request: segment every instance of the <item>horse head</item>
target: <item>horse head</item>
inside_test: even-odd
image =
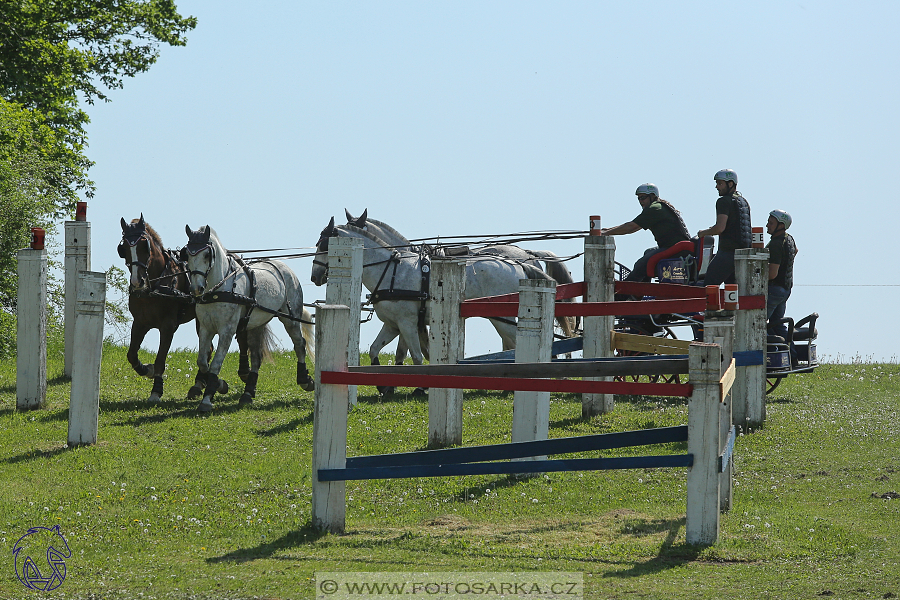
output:
[[[316,256],[313,260],[313,265],[311,275],[311,281],[317,286],[321,286],[327,282],[328,268],[327,257],[330,238],[339,236],[338,230],[335,226],[335,220],[333,216],[329,223],[322,231],[316,245]]]
[[[211,228],[207,225],[197,230],[193,230],[186,224],[185,228],[188,238],[188,243],[181,249],[180,258],[186,265],[190,281],[190,293],[196,297],[202,296],[208,285],[207,279],[215,263],[216,258],[215,246],[211,240]]]
[[[146,223],[141,212],[140,218],[132,220],[129,224],[121,217],[122,239],[117,247],[118,255],[125,260],[130,274],[129,288],[130,292],[148,289],[149,285],[148,271],[151,260],[152,249]]]

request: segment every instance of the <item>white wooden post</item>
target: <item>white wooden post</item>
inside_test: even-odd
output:
[[[320,305],[316,312],[316,334],[315,399],[313,429],[312,468],[312,523],[315,528],[341,534],[345,528],[346,501],[344,481],[318,481],[319,468],[346,468],[347,417],[349,398],[349,390],[347,385],[321,383],[321,371],[347,371],[350,331],[353,321],[358,321],[358,316],[350,311],[349,307],[337,305]]]
[[[363,257],[364,245],[362,239],[337,237],[330,239],[328,253],[328,279],[326,289],[326,304],[348,306],[351,314],[356,317],[350,323],[348,354],[348,365],[359,366],[360,344],[360,327]],[[353,385],[349,387],[349,406],[357,404],[357,386]]]
[[[106,289],[106,273],[83,271],[78,273],[78,278],[75,314],[73,367],[70,395],[68,434],[68,445],[72,446],[97,443],[98,432],[100,383]]]
[[[515,358],[516,363],[551,362],[556,289],[556,282],[547,280],[519,280],[519,298]],[[543,440],[548,439],[549,427],[549,408],[550,392],[516,391],[514,394],[512,442]],[[546,457],[531,457],[518,460],[538,460]]]
[[[75,334],[75,318],[77,291],[77,287],[79,280],[79,272],[91,270],[90,252],[91,244],[91,223],[86,221],[65,221],[65,234],[64,276],[65,280],[64,335],[65,348],[64,353],[64,372],[67,377],[71,377],[73,373],[74,355],[77,344]]]
[[[614,300],[615,242],[613,236],[589,236],[585,238],[584,272],[587,302],[610,302]],[[583,358],[600,358],[613,357],[610,332],[614,327],[614,316],[592,316],[583,318],[583,329],[584,335]],[[614,408],[614,394],[582,394],[582,417],[587,418],[600,414],[611,412]],[[584,378],[589,381],[611,381],[612,377],[604,377]]]
[[[720,523],[720,479],[718,469],[720,447],[720,393],[719,383],[722,371],[721,348],[715,344],[692,343],[689,350],[689,375],[693,390],[689,403],[688,428],[688,452],[693,455],[693,464],[688,471],[687,478],[686,543],[691,544],[714,544],[718,539]]]
[[[761,364],[737,367],[734,388],[734,423],[744,429],[761,426],[764,422],[766,415],[765,399],[766,381],[766,369],[764,356]],[[768,249],[737,249],[735,253],[735,272],[740,296],[767,295],[768,287]],[[742,309],[739,305],[735,320],[735,351],[756,351],[764,353],[766,348],[766,320],[765,307],[751,310]]]
[[[718,344],[722,350],[722,370],[726,370],[732,361],[734,333],[734,311],[706,311],[704,323],[704,342]],[[723,512],[730,510],[732,505],[733,493],[732,485],[733,477],[733,458],[730,458],[720,475],[720,507]],[[720,407],[720,429],[719,444],[720,448],[724,448],[727,442],[732,425],[732,394],[730,390],[722,400]]]
[[[455,364],[464,356],[465,334],[464,320],[460,315],[460,304],[465,298],[466,276],[466,261],[442,257],[433,257],[431,265],[430,298],[429,356],[431,364]],[[445,447],[462,444],[463,389],[431,388],[428,395],[429,419],[428,447]]]
[[[46,320],[48,264],[46,250],[42,249],[38,250],[28,248],[17,251],[18,264],[17,268],[18,284],[17,311],[17,399],[16,406],[18,410],[29,410],[43,407],[46,399],[47,376],[46,363]]]

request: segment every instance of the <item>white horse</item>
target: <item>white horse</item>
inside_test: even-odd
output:
[[[376,235],[353,226],[334,226],[334,218],[322,232],[316,246],[317,254],[327,254],[330,237],[349,237],[361,239],[364,245],[363,285],[372,293],[383,297],[374,302],[375,312],[384,325],[369,350],[372,364],[377,364],[380,351],[398,335],[409,350],[414,364],[422,364],[427,343],[421,338],[425,328],[419,328],[419,314],[423,301],[415,299],[391,299],[392,295],[422,292],[422,264],[426,257],[422,254],[397,250]],[[551,279],[542,271],[534,267],[489,256],[471,256],[467,258],[466,277],[466,298],[476,298],[517,292],[521,279]],[[504,349],[515,349],[516,327],[515,321],[504,319],[489,319],[502,339]],[[310,279],[318,286],[327,283],[327,263],[320,260],[314,260]],[[424,302],[424,322],[428,321],[430,313],[428,302]]]
[[[246,329],[250,355],[250,371],[239,403],[246,404],[254,400],[261,362],[271,340],[268,324],[274,315],[281,321],[292,341],[297,359],[297,382],[305,391],[313,390],[314,383],[307,370],[305,357],[308,352],[314,361],[314,338],[311,314],[303,306],[302,288],[296,274],[280,261],[268,260],[247,265],[226,250],[213,230],[208,225],[195,232],[187,225],[188,244],[182,250],[182,258],[187,263],[190,276],[190,292],[197,301],[196,311],[199,328],[199,354],[197,363],[201,373],[206,374],[206,387],[198,410],[205,413],[212,410],[212,399],[216,392],[227,393],[227,383],[217,378],[232,340],[238,330]],[[213,360],[209,361],[212,337],[218,334],[218,343]]]

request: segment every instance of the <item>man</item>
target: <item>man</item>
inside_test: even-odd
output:
[[[719,198],[716,204],[717,223],[710,228],[699,231],[698,237],[719,235],[719,246],[715,256],[708,266],[705,277],[705,285],[716,285],[735,282],[734,252],[737,248],[751,248],[751,231],[750,208],[748,202],[737,190],[738,175],[732,169],[722,169],[715,174],[714,179]]]
[[[770,212],[767,223],[767,230],[771,237],[768,245],[769,253],[768,279],[767,318],[769,325],[768,329],[770,333],[786,338],[788,334],[787,327],[779,321],[786,315],[786,302],[791,293],[793,281],[793,269],[794,259],[798,251],[793,237],[786,233],[792,222],[791,216],[785,211],[777,209]],[[791,355],[795,355],[792,340],[787,340],[791,345]]]
[[[639,185],[635,193],[643,211],[631,221],[614,227],[601,230],[601,235],[624,235],[633,233],[643,229],[650,229],[658,246],[646,250],[644,254],[635,264],[630,274],[626,277],[626,281],[649,281],[646,271],[648,262],[652,256],[664,250],[681,241],[689,240],[690,236],[679,212],[667,201],[659,198],[659,191],[657,186],[651,183]]]

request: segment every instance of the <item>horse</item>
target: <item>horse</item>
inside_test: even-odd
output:
[[[331,237],[348,237],[362,239],[364,246],[363,284],[372,294],[375,312],[384,325],[368,351],[373,364],[379,364],[378,353],[398,335],[408,349],[415,364],[423,364],[428,340],[423,340],[424,328],[421,324],[429,319],[427,291],[422,289],[424,266],[428,258],[425,254],[398,250],[374,234],[351,225],[335,226],[333,216],[316,243],[316,255],[326,255]],[[466,262],[466,297],[473,298],[517,292],[521,278],[551,280],[543,271],[529,265],[504,260],[491,256],[469,256]],[[516,340],[516,325],[513,321],[492,317],[490,321],[501,337],[504,349],[514,348]],[[315,258],[310,279],[319,287],[327,282],[327,263]]]
[[[559,284],[573,283],[574,279],[565,264],[552,251],[527,250],[511,244],[492,244],[471,251],[466,247],[461,247],[462,254],[479,257],[493,256],[541,268],[541,262],[546,273]],[[422,251],[434,256],[442,256],[448,251],[455,253],[452,247],[432,247],[428,245],[415,246],[394,228],[386,223],[368,217],[366,208],[360,217],[354,218],[345,207],[345,214],[348,224],[370,232],[384,240],[386,244],[401,250]],[[573,317],[558,317],[557,322],[563,337],[572,337],[577,327],[577,320]],[[397,364],[401,363],[406,354],[401,342],[397,350]],[[564,299],[570,302],[575,299]]]
[[[122,240],[117,247],[118,255],[124,259],[129,273],[129,310],[133,317],[127,359],[138,376],[152,378],[153,384],[148,403],[160,403],[164,388],[163,376],[167,357],[175,332],[181,324],[187,323],[195,319],[195,309],[193,300],[188,294],[187,270],[175,253],[165,248],[158,233],[146,222],[142,214],[139,219],[134,219],[129,223],[121,218]],[[139,360],[138,352],[146,335],[152,329],[159,330],[159,345],[154,363],[145,365]],[[241,349],[238,375],[244,378],[249,371],[249,363],[245,351],[246,343],[243,334],[238,340]],[[203,390],[199,371],[188,397]]]
[[[227,393],[228,386],[218,376],[232,339],[238,333],[245,330],[250,350],[250,369],[239,404],[253,403],[264,351],[271,343],[268,325],[274,315],[281,321],[292,341],[297,361],[297,383],[308,392],[315,388],[306,366],[306,354],[314,361],[314,335],[311,315],[303,305],[302,289],[295,273],[279,260],[262,260],[248,265],[239,257],[228,252],[213,229],[207,225],[196,231],[185,225],[189,243],[181,251],[190,276],[190,293],[197,302],[196,311],[199,328],[200,348],[197,365],[206,376],[206,386],[198,410],[206,413],[213,409],[213,398],[216,392]],[[218,342],[213,359],[209,361],[211,342],[214,335],[218,335]]]

